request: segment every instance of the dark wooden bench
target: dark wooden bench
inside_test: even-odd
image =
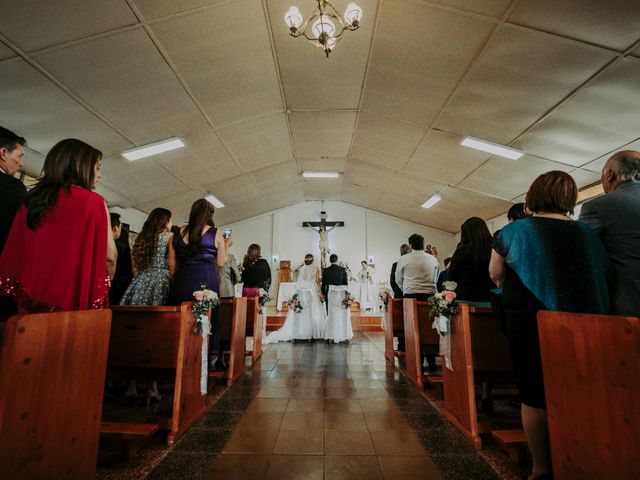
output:
[[[499,384],[513,384],[515,380],[509,347],[506,336],[500,331],[500,320],[499,313],[487,307],[473,307],[460,302],[458,312],[451,321],[451,362],[452,370],[443,365],[444,414],[447,419],[462,432],[466,439],[478,449],[482,446],[480,433],[488,433],[492,430],[490,424],[479,425],[477,416],[476,395],[476,386],[486,382],[492,385]]]
[[[418,301],[414,299],[403,298],[403,313],[405,344],[405,367],[408,378],[422,390],[426,383],[441,383],[440,377],[435,375],[425,375],[423,372],[423,355],[430,353],[436,355],[439,353],[439,337],[435,329],[431,328],[431,322],[429,316],[429,303],[425,301]]]
[[[132,458],[142,446],[146,440],[150,438],[159,428],[158,424],[140,423],[110,422],[102,422],[100,428],[100,438],[121,440],[127,457]]]
[[[114,306],[111,336],[109,346],[108,371],[109,377],[133,380],[156,380],[162,383],[170,383],[174,385],[173,406],[169,418],[138,419],[132,418],[131,423],[145,424],[154,423],[162,430],[168,430],[167,444],[172,446],[205,411],[205,399],[200,390],[201,354],[202,336],[194,334],[195,320],[192,311],[192,302],[186,302],[179,306]],[[122,423],[124,436],[128,423]]]
[[[47,478],[84,479],[95,477],[103,397],[111,321],[111,310],[94,310],[13,316],[5,325],[0,355],[0,476],[5,479],[24,479]]]
[[[261,357],[262,353],[263,327],[264,317],[259,314],[259,297],[254,298],[247,298],[246,332],[246,337],[252,337],[252,350],[245,349],[245,355],[252,358],[252,363],[256,362]]]
[[[221,340],[220,349],[229,359],[227,363],[226,378],[227,385],[230,386],[244,373],[245,365],[246,329],[247,307],[247,297],[240,297],[242,298],[223,299],[219,305],[220,311],[220,336]]]
[[[523,429],[507,429],[503,430],[493,430],[491,433],[492,436],[507,453],[514,463],[519,463],[521,458],[522,453],[527,447],[527,440]]]
[[[584,479],[589,478],[640,479],[640,318],[541,311],[538,315],[538,322],[554,479]]]
[[[404,356],[404,352],[399,352],[394,349],[394,337],[404,337],[403,301],[401,298],[397,299],[389,297],[387,302],[386,311],[384,318],[385,326],[385,356],[390,362],[394,363],[395,356]]]

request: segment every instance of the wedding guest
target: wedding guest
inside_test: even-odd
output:
[[[113,237],[115,241],[117,252],[117,258],[116,269],[109,292],[109,304],[114,305],[119,304],[122,297],[132,280],[131,250],[128,244],[128,230],[124,229],[120,220],[121,216],[117,213],[111,212],[110,217]]]
[[[218,269],[219,278],[220,298],[230,298],[235,296],[235,284],[239,282],[241,277],[241,274],[234,255],[228,252],[228,259],[224,266]],[[231,240],[228,244],[228,248],[232,247],[233,242]]]
[[[120,302],[123,305],[145,305],[154,306],[165,305],[168,300],[170,283],[167,256],[168,247],[173,235],[170,231],[172,224],[170,211],[163,208],[155,208],[149,215],[136,239],[133,249],[132,258],[132,268],[134,277],[125,292]],[[149,382],[146,394],[147,405],[153,399],[158,401],[162,398],[158,390],[157,381],[153,380]],[[134,398],[138,396],[135,381],[130,381],[126,395]]]
[[[448,279],[457,283],[456,291],[458,299],[476,302],[488,302],[491,296],[490,292],[495,286],[488,273],[488,269],[491,253],[492,237],[484,220],[478,217],[470,217],[461,226],[461,240],[452,257],[448,275]]]
[[[0,260],[0,275],[5,293],[10,293],[17,298],[20,309],[25,312],[84,310],[104,307],[108,300],[108,276],[113,277],[117,255],[106,204],[101,196],[93,192],[100,178],[101,151],[77,139],[66,139],[57,143],[45,157],[42,177],[25,198],[25,203],[18,211]]]
[[[120,301],[121,305],[147,305],[154,306],[165,305],[169,299],[170,283],[168,261],[168,246],[172,239],[173,235],[170,230],[172,225],[171,212],[164,208],[155,208],[150,213],[135,241],[132,254],[132,267],[134,277]]]
[[[215,292],[219,295],[219,289],[217,268],[223,267],[227,260],[227,246],[232,240],[223,238],[221,233],[215,226],[213,218],[215,209],[206,199],[199,199],[192,204],[187,225],[181,227],[168,244],[168,265],[170,277],[173,281],[170,297],[170,304],[179,305],[185,301],[194,301],[193,292],[202,290],[202,286]],[[211,350],[214,363],[218,360],[220,336],[219,308],[215,307],[212,313],[212,335]]]
[[[452,258],[453,257],[446,257],[444,260],[444,264],[445,270],[441,271],[438,277],[437,284],[437,291],[443,291],[444,287],[444,285],[443,287],[444,282],[448,281],[449,270]]]
[[[579,219],[591,227],[600,237],[606,249],[613,270],[611,291],[612,313],[617,315],[640,316],[640,152],[628,150],[615,153],[604,165],[601,180],[605,195],[583,204]]]
[[[8,237],[14,218],[27,192],[25,185],[14,175],[23,167],[24,147],[26,140],[0,125],[0,255]],[[17,312],[17,308],[14,298],[7,296],[0,296],[0,321],[5,321]]]
[[[394,298],[402,298],[403,293],[401,289],[396,282],[395,275],[397,268],[397,261],[392,264],[390,276],[390,283],[393,293]],[[409,252],[409,246],[406,244],[402,244],[400,248],[400,255],[401,257]]]
[[[526,212],[524,202],[520,202],[512,205],[509,209],[507,213],[507,218],[509,223],[513,222],[513,221],[528,217],[529,216]]]
[[[268,292],[271,285],[271,274],[270,267],[267,261],[261,257],[261,247],[257,244],[251,244],[248,248],[245,256],[243,260],[242,268],[243,296],[248,297],[256,297],[261,288]]]
[[[539,176],[530,187],[525,200],[526,208],[533,216],[512,222],[503,228],[495,240],[489,268],[492,279],[503,290],[503,304],[507,319],[507,330],[516,377],[522,402],[522,421],[533,459],[532,478],[551,474],[551,468],[544,389],[536,315],[539,310],[555,310],[591,313],[608,313],[609,301],[605,275],[606,253],[597,235],[587,225],[570,219],[577,200],[577,186],[569,174],[559,171],[552,171]]]

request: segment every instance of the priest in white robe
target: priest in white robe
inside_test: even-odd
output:
[[[356,277],[356,278],[360,285],[359,300],[361,310],[372,310],[377,304],[377,299],[375,289],[374,269],[369,266],[367,262],[363,260],[361,263],[362,268]]]

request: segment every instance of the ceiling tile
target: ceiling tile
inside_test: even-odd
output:
[[[222,138],[244,170],[249,171],[273,164],[292,159],[293,157],[290,140],[284,114],[280,113],[247,121],[223,128],[219,130]]]
[[[421,178],[414,175],[399,172],[394,175],[390,182],[383,184],[382,187],[386,193],[390,193],[396,196],[411,200],[415,205],[419,206],[427,200],[432,195],[446,188],[446,185]]]
[[[342,181],[338,179],[307,179],[303,182],[304,193],[307,200],[319,199],[324,200],[339,200],[342,188]]]
[[[511,160],[498,157],[494,157],[475,171],[460,183],[459,186],[474,191],[508,200],[527,191],[532,182],[540,175],[552,170],[570,171],[573,167],[526,155],[517,160]]]
[[[613,55],[537,32],[504,28],[499,31],[482,56],[459,87],[446,109],[436,123],[436,127],[442,130],[482,138],[499,143],[507,143],[512,140],[603,66],[612,59]],[[549,75],[549,71],[561,71],[562,75]]]
[[[259,187],[278,185],[282,190],[286,190],[288,184],[292,183],[303,182],[302,176],[298,172],[296,164],[294,161],[287,161],[281,163],[258,169],[251,172],[252,177],[255,179]]]
[[[615,148],[598,158],[582,166],[583,169],[593,172],[599,175],[601,174],[603,169],[606,162],[615,152],[623,150],[633,150],[640,151],[640,139],[636,139],[635,141],[619,146]]]
[[[577,166],[583,165],[615,149],[636,139],[640,130],[640,94],[640,62],[629,59],[623,59],[590,83],[573,97],[562,105],[520,139],[519,146],[525,151],[534,155]]]
[[[4,20],[0,32],[24,51],[30,51],[63,43],[126,26],[137,24],[137,19],[125,1],[81,0],[48,1],[26,0],[3,0],[2,7]]]
[[[188,191],[168,196],[164,195],[160,192],[160,196],[148,201],[138,203],[136,207],[145,212],[150,212],[155,208],[168,208],[172,213],[172,220],[174,225],[181,225],[188,221],[189,214],[192,204],[197,200],[203,197],[203,191]],[[213,219],[218,220],[219,212],[225,209],[217,209]]]
[[[109,207],[118,206],[124,208],[128,207],[133,206],[134,202],[130,199],[123,196],[119,194],[102,184],[99,182],[95,191],[103,197],[106,201]]]
[[[224,2],[229,0],[182,0],[178,1],[172,0],[133,0],[135,4],[146,19],[152,19],[161,17],[186,11],[191,9]]]
[[[235,209],[237,205],[244,201],[245,198],[249,198],[257,195],[257,191],[256,186],[252,179],[247,175],[240,175],[240,176],[213,183],[204,187],[206,191],[212,194],[225,204]]]
[[[268,32],[264,19],[261,2],[253,0],[236,0],[196,13],[153,24],[151,27],[215,125],[220,126],[272,112],[279,111],[283,109]]]
[[[0,41],[0,61],[16,57],[16,55],[13,50],[12,50],[8,47],[2,43]]]
[[[40,153],[30,149],[28,145],[25,149],[25,154],[23,158],[24,164],[22,170],[31,176],[37,178],[40,176],[44,164],[45,156]]]
[[[377,190],[382,190],[383,186],[392,181],[395,171],[386,167],[354,159],[350,159],[347,164],[344,176],[346,181],[349,185],[353,185],[361,187],[365,187]]]
[[[355,126],[356,112],[294,112],[289,115],[289,120],[296,154],[297,158],[306,157],[345,157],[349,150]]]
[[[38,71],[24,61],[0,62],[0,117],[4,126],[26,138],[31,149],[45,155],[53,145],[62,139],[72,137],[80,139],[101,150],[105,157],[132,147],[130,143],[61,90]]]
[[[439,4],[450,7],[459,9],[470,12],[496,17],[500,17],[505,11],[511,0],[504,0],[478,1],[469,2],[468,0],[431,0],[432,3]]]
[[[443,183],[455,185],[488,159],[492,155],[460,146],[462,137],[435,130],[431,130],[427,136],[421,143],[403,171],[427,179]]]
[[[570,174],[574,179],[579,189],[592,185],[599,182],[601,178],[599,174],[582,169],[576,169],[570,172]]]
[[[363,11],[361,28],[356,32],[345,31],[328,59],[322,50],[313,46],[303,38],[291,38],[283,17],[291,4],[291,0],[274,0],[267,3],[273,36],[287,108],[294,109],[309,108],[326,110],[333,109],[356,109],[358,105],[372,36],[377,0],[357,0]],[[315,2],[307,2],[299,8],[304,19],[310,16]],[[341,15],[350,0],[335,0],[334,5]]]
[[[380,113],[426,126],[432,122],[473,58],[477,50],[493,28],[493,24],[431,7],[426,3],[415,0],[392,0],[383,2],[380,25],[376,33],[372,57],[362,101],[363,110]]]
[[[341,173],[345,171],[347,162],[345,158],[324,158],[320,159],[304,159],[298,160],[302,171],[325,171]]]
[[[553,0],[529,0],[520,2],[509,19],[509,21],[611,48],[622,50],[628,47],[637,40],[640,29],[640,3],[633,0],[611,0],[604,2],[600,0],[564,0],[560,2]]]
[[[138,144],[150,143],[174,136],[181,136],[209,130],[209,126],[143,29],[120,33],[37,55],[35,59],[64,84],[121,129]]]
[[[242,172],[214,132],[207,134],[183,138],[185,144],[184,148],[169,152],[155,157],[159,163],[165,166],[170,172],[179,177],[190,186],[200,186],[213,183],[223,179],[238,175]]]
[[[372,209],[379,209],[379,202],[383,194],[382,190],[374,188],[369,188],[352,184],[347,184],[346,181],[342,190],[340,200],[350,203],[363,206],[366,205]]]
[[[351,156],[358,159],[382,165],[397,170],[403,167],[419,144],[424,134],[424,130],[414,125],[373,114],[363,112],[359,115],[356,130]]]

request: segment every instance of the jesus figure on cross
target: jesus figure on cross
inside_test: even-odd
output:
[[[319,234],[319,245],[321,264],[321,268],[323,269],[327,266],[326,262],[329,254],[331,253],[329,241],[329,232],[335,228],[340,226],[344,226],[344,222],[339,221],[331,222],[326,222],[326,212],[322,211],[321,214],[321,222],[303,222],[303,227],[308,228]]]

